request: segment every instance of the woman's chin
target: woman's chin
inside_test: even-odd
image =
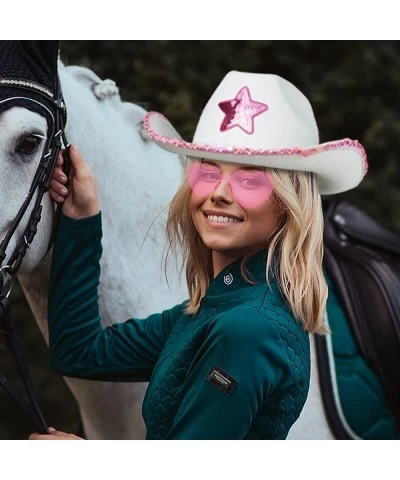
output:
[[[223,241],[220,239],[207,239],[209,240],[203,241],[206,247],[212,251],[217,253],[223,256],[234,257],[241,257],[244,250],[242,245],[238,243],[227,240]],[[244,255],[247,253],[245,251],[243,254]]]
[[[235,250],[235,243],[228,239],[215,238],[213,235],[214,238],[210,238],[210,236],[206,236],[206,238],[203,238],[203,242],[207,248],[211,249],[210,250],[222,253],[232,251],[230,250]]]

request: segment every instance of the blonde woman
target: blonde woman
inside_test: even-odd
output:
[[[188,163],[183,182],[170,205],[167,232],[170,248],[181,247],[184,257],[189,299],[180,305],[142,320],[133,319],[102,329],[98,311],[97,287],[99,281],[102,231],[100,210],[93,177],[76,149],[71,150],[73,174],[70,193],[65,190],[61,157],[54,173],[50,193],[56,201],[65,203],[54,250],[49,300],[50,360],[54,369],[66,376],[116,381],[150,381],[142,409],[149,439],[284,439],[300,414],[307,396],[310,377],[309,333],[327,333],[323,318],[328,289],[323,274],[323,224],[320,193],[333,194],[353,188],[363,179],[367,164],[364,150],[358,142],[346,139],[319,145],[317,126],[308,100],[294,85],[275,75],[230,72],[217,88],[203,111],[192,143],[183,141],[170,123],[160,114],[148,113],[145,123],[146,132],[160,147],[187,156]],[[33,434],[32,439],[79,438],[52,430],[48,436]]]

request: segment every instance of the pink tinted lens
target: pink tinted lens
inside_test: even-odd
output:
[[[240,170],[231,175],[230,183],[233,195],[240,205],[246,208],[255,208],[259,206],[269,198],[273,190],[270,176],[264,171],[260,171],[256,170],[252,171]]]
[[[222,175],[218,167],[212,165],[195,162],[189,167],[188,177],[189,183],[194,193],[198,196],[207,196],[212,194],[222,180],[227,180],[230,184],[233,196],[238,203],[245,208],[256,208],[269,198],[273,190],[271,180],[269,176],[266,172],[257,170],[238,170],[232,175]]]
[[[196,162],[191,165],[189,169],[188,176],[189,183],[194,193],[198,196],[205,196],[210,195],[215,189],[222,179],[222,175],[217,167],[211,165],[203,164]]]

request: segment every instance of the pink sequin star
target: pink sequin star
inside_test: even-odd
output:
[[[220,128],[222,132],[226,131],[237,126],[247,133],[252,135],[254,131],[254,117],[268,110],[268,105],[260,102],[253,101],[250,95],[249,87],[242,87],[236,95],[234,99],[223,101],[218,104],[221,110],[225,113],[225,117],[222,122]]]

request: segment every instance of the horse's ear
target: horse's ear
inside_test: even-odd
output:
[[[57,64],[59,48],[59,41],[57,40],[44,41],[38,40],[27,40],[25,41],[20,41],[22,47],[25,51],[42,70],[48,77],[52,79],[56,78],[57,72]]]

